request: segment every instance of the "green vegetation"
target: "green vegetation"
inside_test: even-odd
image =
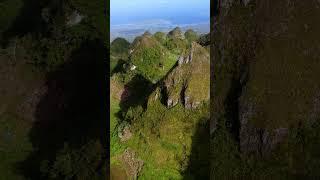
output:
[[[140,179],[186,179],[208,178],[209,167],[208,154],[209,145],[206,139],[208,126],[209,112],[208,98],[205,98],[201,105],[195,109],[187,109],[182,101],[173,107],[168,108],[166,103],[168,96],[165,91],[164,82],[169,81],[170,77],[179,76],[185,76],[186,83],[191,83],[190,89],[198,86],[208,90],[209,86],[209,79],[203,79],[203,77],[209,77],[209,64],[208,53],[203,47],[195,47],[194,60],[192,63],[176,66],[179,53],[183,51],[185,57],[191,50],[181,46],[175,46],[175,50],[167,48],[166,43],[169,39],[162,33],[159,32],[153,35],[145,34],[136,38],[130,46],[130,50],[129,60],[120,72],[113,74],[111,78],[111,131],[111,174],[121,173],[132,178],[136,176]],[[128,167],[128,163],[135,164],[134,162],[140,160],[144,163],[140,171],[135,171],[138,165]],[[124,158],[127,151],[134,152],[136,156],[130,160]],[[186,42],[185,40],[171,39],[172,44]],[[192,68],[199,77],[188,74]],[[133,70],[125,66],[135,65],[136,69]],[[183,88],[177,84],[171,84],[176,87],[183,91]],[[196,92],[190,91],[190,96]],[[202,77],[201,81],[196,82],[200,77]],[[208,76],[201,74],[206,72]]]
[[[123,54],[121,53],[128,54],[125,52],[129,50],[129,48],[130,44],[126,39],[122,38],[116,38],[116,39],[112,41],[110,48],[110,52],[113,54]]]
[[[184,35],[185,37],[190,43],[194,41],[197,41],[198,37],[197,33],[191,29],[188,29],[185,33]]]
[[[132,62],[136,67],[137,65],[138,69],[141,73],[143,75],[147,78],[153,82],[156,82],[166,74],[173,66],[176,62],[177,57],[171,53],[167,51],[165,55],[162,54],[162,52],[154,48],[146,48],[135,54],[132,58]]]
[[[110,55],[111,53],[110,60],[110,72],[111,74],[119,69],[125,63],[123,62],[127,60],[129,51],[130,43],[126,40],[122,38],[115,38],[117,39],[113,40],[110,46]]]
[[[162,32],[157,32],[153,35],[157,40],[158,41],[163,45],[165,44],[166,38],[166,34]]]
[[[129,58],[131,63],[136,66],[138,71],[147,79],[154,83],[155,83],[165,76],[168,71],[173,67],[177,60],[177,56],[172,53],[167,49],[160,44],[156,39],[151,36],[143,35],[142,37],[138,37],[132,44],[131,50],[133,51]]]
[[[178,54],[184,53],[185,50],[189,47],[190,47],[185,39],[169,38],[168,38],[165,43],[165,47],[171,51],[175,54],[180,55]]]

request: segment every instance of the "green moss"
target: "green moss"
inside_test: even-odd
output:
[[[160,46],[156,47],[147,47],[136,51],[132,57],[131,55],[131,61],[136,67],[137,65],[137,70],[145,77],[151,81],[156,82],[166,75],[167,73],[173,66],[176,63],[177,57],[173,54],[167,51]]]
[[[182,105],[175,106],[174,108],[168,109],[158,101],[155,101],[152,106],[149,106],[147,110],[138,121],[135,121],[133,125],[135,134],[134,138],[128,142],[128,146],[136,150],[140,158],[144,160],[147,167],[149,166],[158,168],[144,168],[140,177],[148,177],[150,178],[158,176],[162,178],[169,177],[167,173],[162,173],[166,170],[169,170],[171,178],[177,177],[181,177],[182,172],[183,172],[188,164],[188,156],[190,156],[192,145],[192,137],[195,132],[196,126],[204,117],[208,117],[207,110],[207,106],[204,106],[200,111],[186,111]],[[172,132],[176,132],[173,135]]]
[[[185,39],[173,38],[168,38],[165,43],[165,47],[173,53],[179,55],[185,52],[188,47],[189,47],[187,41]]]
[[[176,50],[169,49],[160,42],[163,37],[161,33],[157,33],[153,36],[145,35],[136,38],[130,46],[131,53],[130,58],[130,63],[137,66],[136,70],[114,74],[113,77],[127,85],[131,92],[136,95],[129,98],[122,106],[121,113],[124,117],[115,126],[121,127],[130,122],[131,131],[133,135],[128,141],[122,142],[114,135],[111,140],[113,154],[111,158],[113,164],[121,164],[118,158],[125,148],[129,148],[136,152],[137,158],[143,160],[144,164],[143,168],[139,175],[139,179],[181,179],[186,178],[186,174],[192,174],[196,173],[195,168],[199,167],[203,173],[208,166],[204,151],[196,147],[203,149],[207,146],[203,143],[199,143],[205,138],[200,138],[195,135],[200,130],[204,135],[207,128],[205,125],[209,118],[209,106],[205,103],[196,110],[188,110],[180,103],[174,107],[169,109],[160,102],[163,100],[161,86],[156,87],[143,83],[151,81],[156,82],[167,76],[171,76],[175,78],[180,77],[181,81],[170,89],[168,93],[173,93],[180,98],[180,94],[184,84],[188,78],[187,74],[193,71],[198,72],[199,76],[190,79],[192,86],[200,86],[195,82],[201,79],[200,83],[208,79],[201,77],[200,72],[210,73],[205,70],[201,70],[201,68],[209,68],[209,62],[208,53],[204,48],[198,52],[194,53],[196,59],[194,64],[178,67],[170,71],[176,62],[179,54],[187,55],[188,41],[181,39],[171,39]],[[199,161],[191,168],[190,164],[195,161]],[[210,84],[201,84],[200,88]],[[199,60],[205,57],[204,62]],[[195,179],[195,177],[190,176],[190,179]],[[136,74],[130,77],[130,73]],[[151,92],[155,87],[155,91]],[[177,74],[173,75],[175,71]],[[132,78],[126,78],[127,76]]]

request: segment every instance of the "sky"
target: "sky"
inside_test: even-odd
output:
[[[210,16],[210,0],[111,0],[111,25],[122,24],[151,20],[156,19],[167,20],[173,23],[195,23],[201,21],[205,21],[209,20]]]

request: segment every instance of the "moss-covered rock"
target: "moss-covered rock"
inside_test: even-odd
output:
[[[174,38],[183,39],[184,37],[184,36],[180,28],[178,27],[174,28],[173,30],[169,31],[168,35],[167,33],[168,38],[171,38],[176,39]]]
[[[195,108],[199,106],[203,102],[209,100],[210,64],[209,52],[204,48],[198,44],[194,42],[188,53],[179,57],[179,64],[167,77],[164,82],[165,87],[167,95],[167,106],[171,107],[175,105],[180,102],[187,108]]]
[[[177,57],[164,47],[153,37],[146,34],[136,38],[132,44],[130,50],[130,62],[135,66],[139,73],[152,82],[155,83],[165,76],[167,73],[173,66],[176,63]]]

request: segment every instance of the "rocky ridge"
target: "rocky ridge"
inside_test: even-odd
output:
[[[210,67],[209,65],[210,61],[209,52],[205,48],[201,46],[197,43],[193,42],[188,52],[179,56],[177,60],[178,62],[176,67],[167,75],[159,89],[156,90],[151,97],[150,100],[155,100],[159,98],[162,98],[168,108],[175,107],[179,102],[183,104],[185,108],[190,109],[196,109],[200,104],[209,100],[209,83],[210,73],[209,75]]]

